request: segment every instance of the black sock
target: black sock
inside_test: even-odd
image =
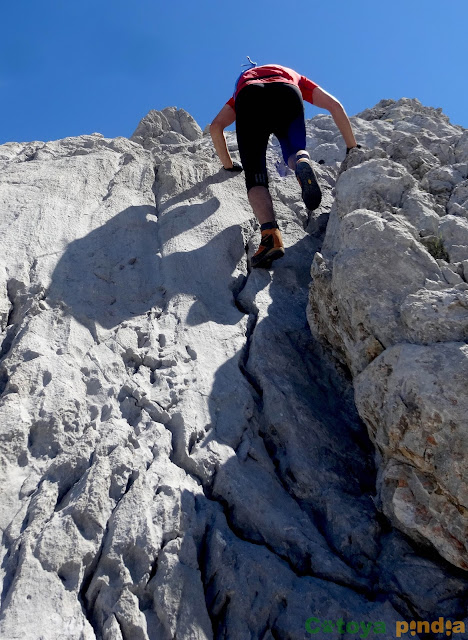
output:
[[[263,223],[260,228],[261,230],[262,231],[277,228],[279,228],[277,223],[278,222],[275,221],[271,222]]]

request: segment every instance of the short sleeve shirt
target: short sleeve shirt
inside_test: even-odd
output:
[[[227,103],[230,106],[235,110],[235,100],[240,91],[249,84],[278,82],[294,84],[300,89],[303,99],[313,105],[312,97],[313,91],[318,85],[313,82],[305,76],[299,74],[292,69],[279,65],[269,64],[251,68],[244,72],[239,78],[233,95]]]

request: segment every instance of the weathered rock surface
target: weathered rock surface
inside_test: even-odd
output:
[[[307,637],[306,619],[383,621],[391,636],[397,619],[441,616],[464,619],[468,586],[454,542],[463,531],[465,437],[465,400],[450,404],[465,374],[465,258],[429,254],[419,239],[433,237],[454,253],[453,227],[438,231],[445,214],[461,219],[456,206],[464,207],[463,167],[456,167],[449,180],[432,173],[424,191],[420,181],[435,167],[468,162],[466,135],[436,111],[406,100],[382,103],[354,120],[359,140],[371,148],[350,153],[335,188],[344,146],[330,117],[321,115],[307,123],[309,143],[324,191],[321,209],[309,215],[301,202],[295,177],[282,163],[274,139],[267,151],[272,191],[287,250],[272,272],[250,271],[248,258],[255,250],[260,236],[247,202],[243,179],[221,170],[210,141],[187,113],[172,108],[147,114],[131,139],[108,140],[97,134],[51,142],[0,145],[0,345],[1,596],[0,639],[84,640],[295,639]],[[383,459],[375,468],[374,447],[355,408],[353,387],[345,368],[322,347],[324,337],[355,376],[357,406]],[[398,131],[415,137],[424,152],[424,164],[407,156]],[[310,264],[315,253],[311,309],[312,336],[306,319]],[[437,179],[454,186],[434,194]],[[381,408],[400,400],[398,415]],[[352,192],[355,175],[361,193]],[[321,235],[330,214],[325,241]],[[425,547],[428,539],[439,553]]]
[[[451,562],[468,570],[466,558],[468,488],[466,482],[466,452],[468,448],[468,434],[466,428],[468,405],[466,386],[468,371],[468,345],[464,342],[437,343],[426,345],[402,343],[388,348],[356,378],[356,401],[360,414],[371,428],[374,439],[386,463],[381,470],[381,493],[384,511],[405,532],[422,541],[428,540]]]
[[[352,150],[336,183],[336,194],[322,251],[314,257],[308,316],[313,335],[329,344],[335,356],[350,370],[355,383],[356,405],[379,452],[378,496],[384,512],[394,525],[422,544],[429,544],[454,565],[468,570],[468,477],[466,473],[468,412],[466,384],[466,343],[468,339],[468,288],[465,264],[468,257],[468,231],[466,201],[466,133],[432,109],[425,108],[414,101],[402,100],[397,103],[385,101],[360,115],[370,123],[379,123],[372,150]],[[391,121],[393,132],[381,127]]]

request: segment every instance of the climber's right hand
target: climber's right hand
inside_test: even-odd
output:
[[[357,145],[354,147],[347,147],[346,154],[347,157],[349,153],[352,149],[358,148],[356,149],[360,149],[363,147],[359,144],[355,144]]]

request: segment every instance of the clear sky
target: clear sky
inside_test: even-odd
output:
[[[417,97],[424,105],[441,107],[454,123],[468,128],[467,47],[468,0],[393,0],[385,3],[374,0],[249,0],[163,0],[5,0],[0,7],[0,143],[11,141],[47,140],[95,132],[103,133],[106,137],[130,136],[148,110],[174,106],[188,110],[203,128],[213,118],[231,94],[233,86],[247,54],[260,64],[274,62],[295,68],[341,100],[350,116],[375,104],[383,98]],[[305,112],[309,118],[320,112],[309,104]]]

